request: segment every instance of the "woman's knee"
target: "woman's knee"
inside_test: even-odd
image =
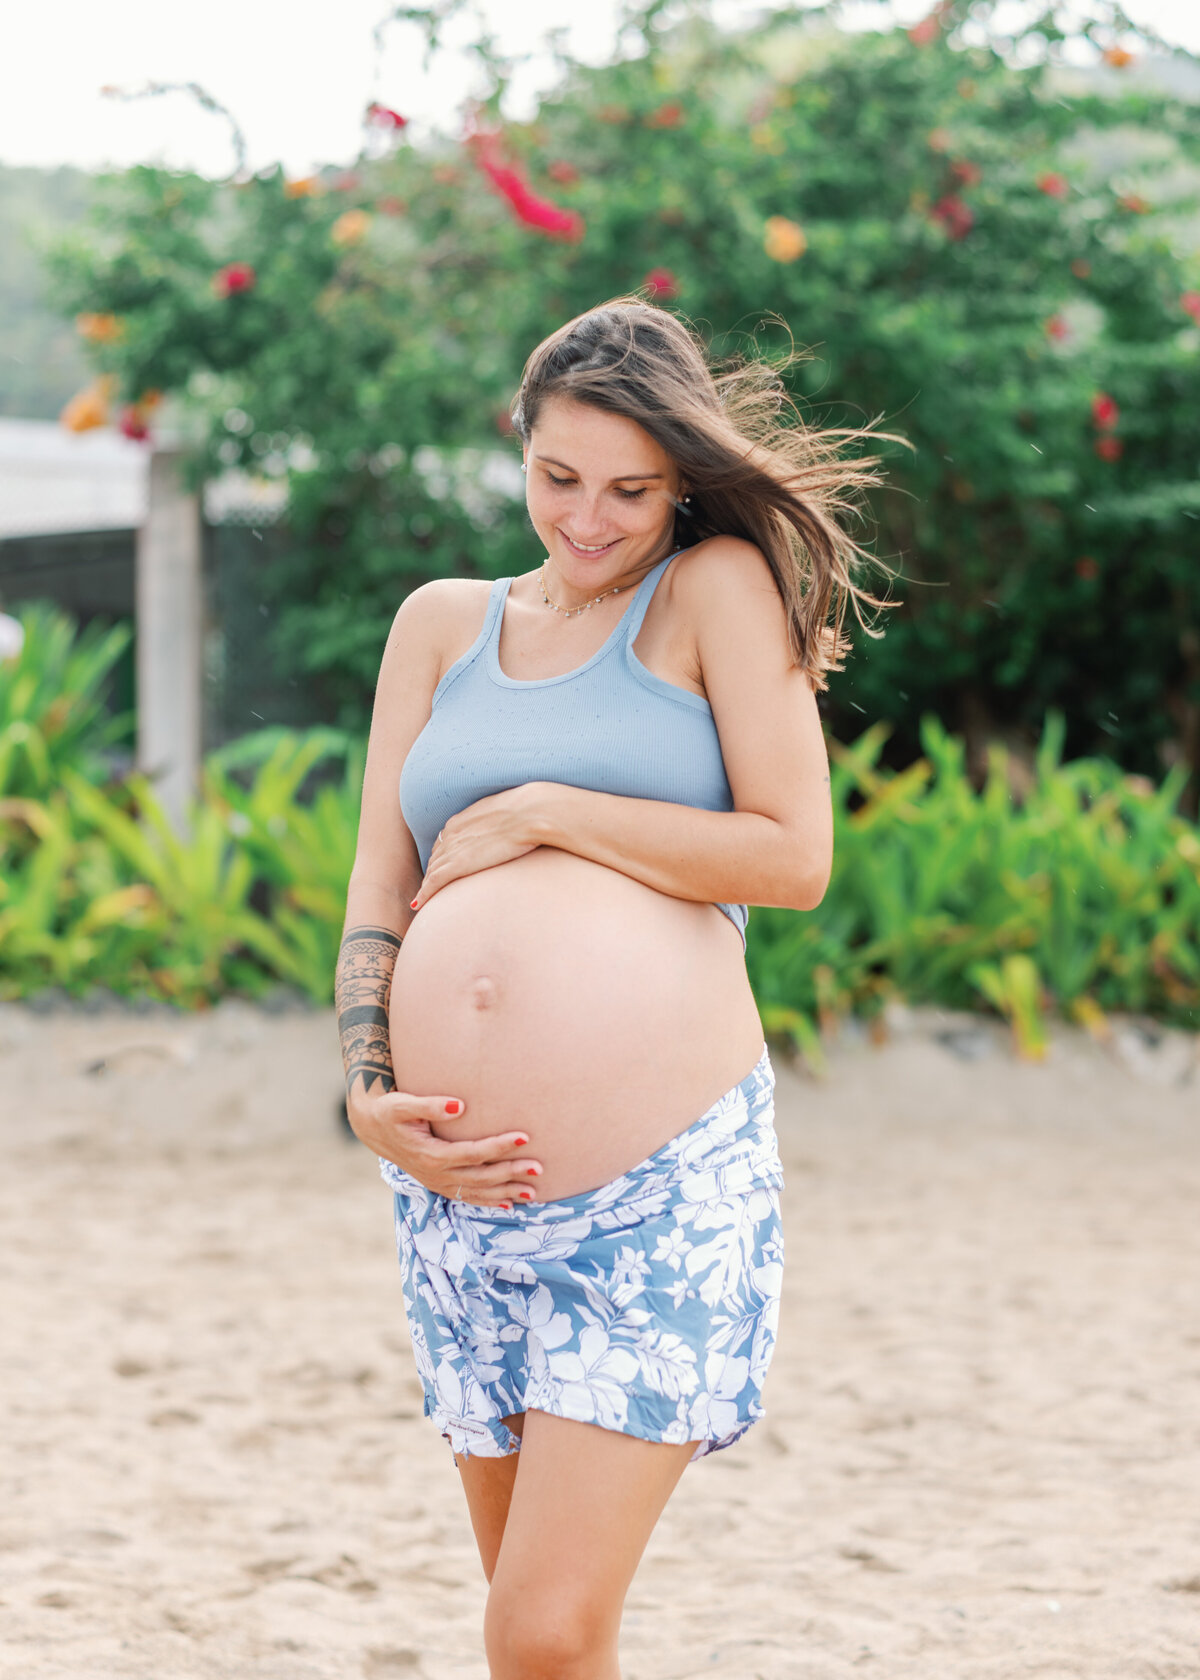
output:
[[[615,1617],[599,1606],[572,1602],[564,1595],[548,1598],[526,1592],[516,1596],[494,1586],[488,1598],[485,1620],[485,1641],[491,1680],[608,1680],[616,1675],[616,1637],[619,1624],[619,1612]]]

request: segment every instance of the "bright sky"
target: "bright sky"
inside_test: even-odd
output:
[[[0,163],[97,167],[152,162],[221,177],[234,167],[228,125],[185,92],[125,100],[100,94],[106,84],[132,94],[152,82],[194,82],[233,113],[245,134],[252,170],[280,161],[289,175],[304,175],[322,163],[350,163],[362,145],[364,105],[375,99],[412,119],[411,136],[458,130],[457,109],[474,88],[470,62],[459,46],[449,45],[426,70],[416,28],[389,24],[377,55],[372,31],[392,11],[386,0],[328,0],[306,5],[293,0],[205,0],[199,5],[170,0],[52,0],[48,5],[11,4],[0,37]],[[564,35],[574,55],[599,62],[613,50],[617,35],[620,0],[590,0],[585,7],[554,0],[477,0],[504,52],[533,54],[514,92],[508,115],[523,116],[535,90],[553,80],[553,62],[538,50],[547,30],[572,17]],[[1195,0],[1125,0],[1126,13],[1158,30],[1166,39],[1200,53],[1200,4]],[[893,20],[909,25],[928,12],[930,0],[847,0],[843,22],[850,28],[878,28]],[[772,0],[713,0],[712,12],[720,23],[752,22]]]

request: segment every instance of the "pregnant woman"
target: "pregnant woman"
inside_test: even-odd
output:
[[[396,613],[379,674],[336,990],[351,1124],[392,1186],[405,1304],[428,1414],[452,1446],[490,1588],[484,1633],[492,1680],[618,1680],[617,1638],[623,1601],[648,1537],[687,1462],[735,1442],[762,1413],[760,1390],[774,1347],[783,1255],[771,1066],[744,963],[747,903],[812,909],[827,887],[833,846],[828,766],[815,696],[845,648],[839,628],[847,599],[884,605],[852,584],[850,568],[866,557],[836,520],[847,486],[878,482],[873,457],[842,460],[838,434],[781,424],[782,384],[763,363],[712,370],[697,336],[672,313],[627,296],[573,319],[532,352],[511,415],[523,448],[529,517],[546,557],[533,571],[492,583],[452,577],[415,589]]]

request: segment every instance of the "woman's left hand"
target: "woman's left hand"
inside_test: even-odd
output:
[[[417,911],[436,893],[451,881],[506,862],[527,853],[543,843],[538,835],[535,821],[538,783],[529,783],[478,800],[448,820],[436,839],[422,884],[410,907]]]

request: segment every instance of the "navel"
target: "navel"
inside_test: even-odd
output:
[[[478,976],[469,983],[468,994],[474,1007],[481,1011],[494,1007],[498,999],[498,988],[495,981],[487,976]]]

